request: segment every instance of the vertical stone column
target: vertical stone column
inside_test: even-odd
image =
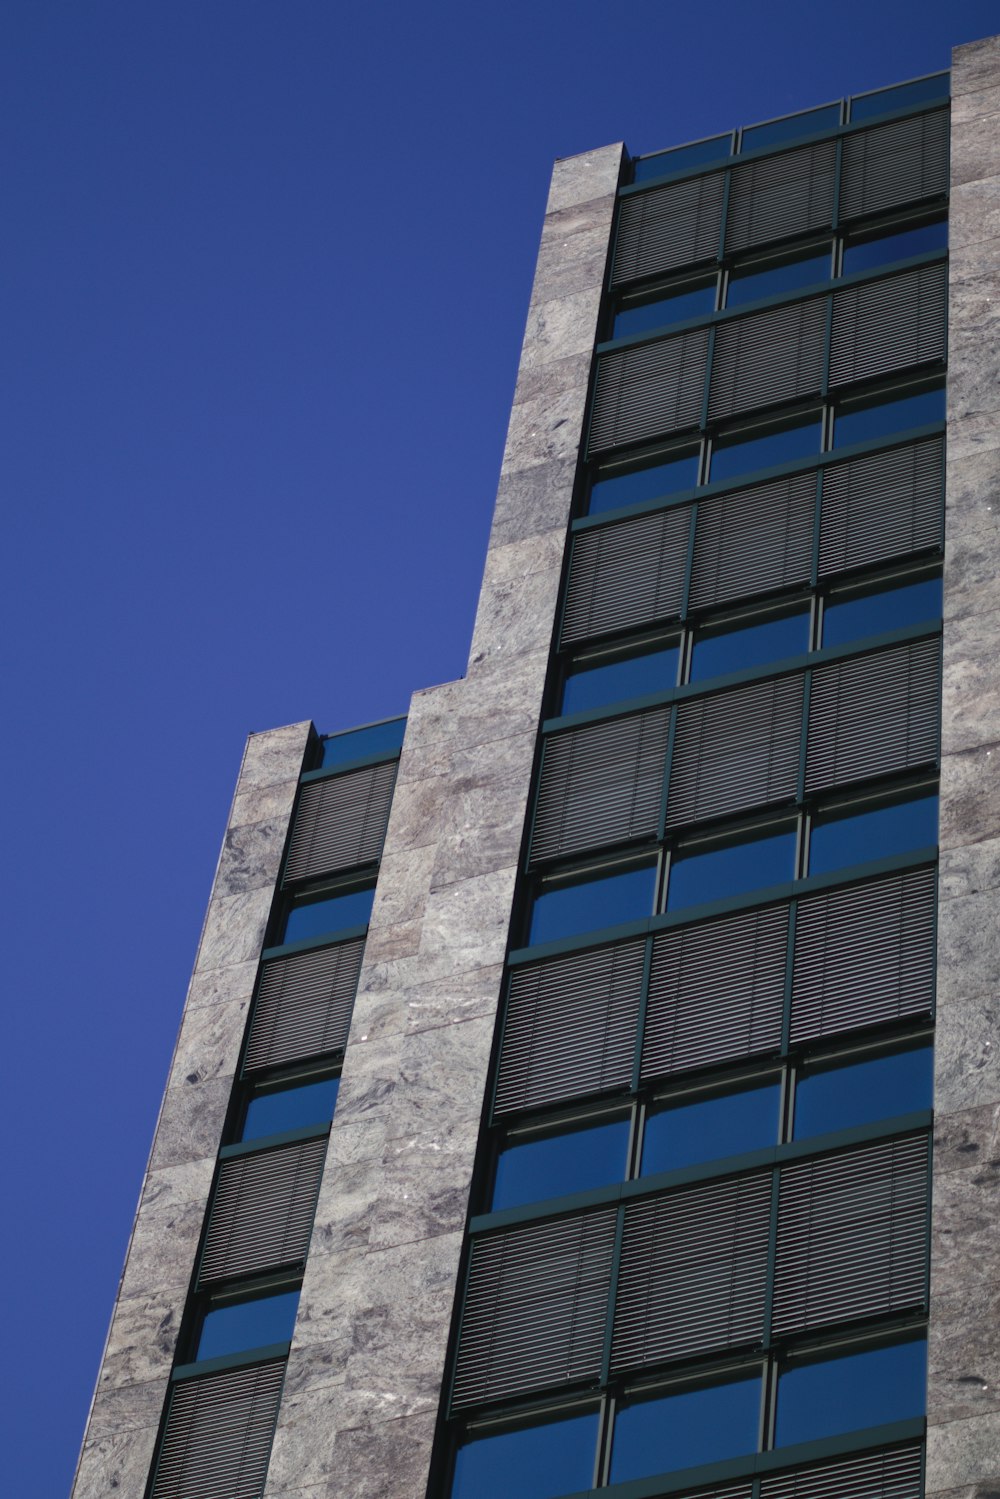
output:
[[[622,151],[617,145],[557,163],[552,180],[467,677],[417,694],[412,700],[266,1490],[273,1499],[423,1499],[438,1406],[524,823]]]
[[[145,1488],[205,1210],[296,789],[311,726],[303,723],[249,736],[229,818],[100,1371],[71,1499],[141,1498]],[[144,1003],[139,975],[136,1004]]]
[[[933,1204],[927,1492],[994,1493],[1000,1485],[1000,37],[957,48],[953,60],[947,512],[944,611],[943,731],[935,1149]]]

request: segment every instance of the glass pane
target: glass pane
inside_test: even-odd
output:
[[[828,279],[831,274],[831,251],[827,248],[804,257],[758,268],[735,269],[730,277],[727,295],[727,307],[731,308],[759,299],[793,291]]]
[[[697,484],[699,460],[697,453],[690,453],[645,468],[622,472],[596,481],[591,488],[588,506],[589,513],[594,514],[668,496],[692,488]]]
[[[287,916],[282,941],[289,942],[327,934],[352,927],[366,925],[370,916],[374,894],[374,887],[363,889],[293,906]]]
[[[296,1290],[215,1308],[209,1311],[204,1318],[195,1357],[200,1360],[223,1356],[291,1340],[300,1291]]]
[[[803,1442],[922,1416],[925,1409],[926,1345],[920,1340],[865,1351],[787,1369],[779,1378],[777,1409],[776,1446]]]
[[[655,865],[649,864],[623,872],[544,890],[536,897],[532,907],[529,945],[556,940],[649,916],[652,912],[656,878]]]
[[[888,232],[867,240],[846,245],[843,260],[843,275],[876,268],[904,258],[947,248],[948,240],[947,222],[942,220],[934,223]]]
[[[884,1056],[880,1056],[806,1072],[798,1080],[795,1097],[794,1138],[799,1139],[871,1123],[901,1115],[931,1108],[933,1092],[933,1048],[929,1045]]]
[[[834,448],[872,440],[945,419],[945,392],[943,387],[854,409],[848,408],[836,414],[834,430]]]
[[[824,610],[823,623],[823,646],[840,645],[872,635],[920,623],[936,621],[941,618],[943,605],[941,577],[931,577],[913,581],[900,583],[873,592],[831,597]]]
[[[852,122],[933,101],[947,99],[950,91],[950,80],[947,72],[869,94],[852,97],[850,117]]]
[[[592,1487],[598,1426],[596,1411],[570,1418],[487,1436],[469,1442],[458,1448],[450,1499],[509,1499],[513,1493],[519,1499],[550,1499]]]
[[[648,1116],[644,1134],[641,1176],[702,1163],[774,1145],[778,1140],[780,1088],[776,1082],[728,1093],[713,1095],[664,1108]]]
[[[810,418],[807,422],[736,441],[718,443],[713,447],[710,481],[716,482],[817,454],[820,450],[822,429],[819,419]]]
[[[614,338],[650,331],[678,322],[711,314],[715,309],[715,284],[713,280],[698,287],[684,289],[643,304],[623,308],[615,317],[612,333]]]
[[[332,736],[322,741],[322,767],[325,768],[384,752],[387,756],[398,751],[401,746],[406,725],[406,718],[400,718],[384,723]]]
[[[677,1393],[621,1407],[614,1426],[610,1481],[616,1483],[753,1453],[757,1450],[761,1392],[759,1376]]]
[[[634,165],[634,181],[639,182],[725,160],[731,155],[732,135],[728,133],[717,137],[637,159]]]
[[[937,841],[938,805],[937,796],[923,796],[842,816],[815,820],[810,839],[809,873],[814,875],[935,845]]]
[[[807,608],[780,617],[744,624],[730,629],[697,634],[692,655],[690,678],[692,682],[781,660],[809,651],[810,613]]]
[[[764,837],[756,837],[675,858],[671,866],[667,907],[670,911],[751,892],[790,880],[794,877],[796,835],[793,829]]]
[[[286,1131],[327,1123],[333,1119],[339,1085],[339,1078],[330,1078],[316,1082],[291,1085],[255,1095],[249,1102],[240,1139],[247,1141]]]
[[[629,1119],[618,1119],[510,1145],[499,1154],[491,1206],[493,1210],[519,1206],[553,1197],[616,1183],[625,1178],[629,1132]]]
[[[837,103],[781,119],[744,129],[742,137],[741,154],[780,144],[820,131],[836,129],[840,125],[841,105]]]
[[[620,701],[669,689],[677,684],[679,648],[675,645],[633,656],[581,665],[571,670],[563,689],[561,712],[567,714],[605,706]]]

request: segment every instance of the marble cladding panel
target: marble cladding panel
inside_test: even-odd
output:
[[[267,1487],[269,1499],[315,1494],[328,1499],[422,1499],[425,1495],[506,949],[587,394],[587,387],[622,151],[618,146],[557,164],[544,229],[467,677],[413,695],[303,1287]]]
[[[103,1499],[110,1493],[139,1497],[144,1489],[200,1234],[272,898],[311,725],[300,723],[249,737],[235,793],[102,1363],[72,1498]]]
[[[997,515],[1000,511],[1000,383],[996,351],[1000,314],[1000,153],[996,147],[1000,108],[1000,38],[956,49],[953,59],[952,163],[948,407],[949,418],[945,571],[941,847],[929,1360],[927,1494],[983,1497],[1000,1493],[1000,991],[1000,589],[997,564]]]

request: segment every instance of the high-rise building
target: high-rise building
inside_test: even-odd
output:
[[[617,145],[556,163],[466,678],[415,693],[408,717],[321,739],[306,723],[251,736],[239,779],[76,1480],[74,1499],[549,1499],[599,1490],[611,1499],[910,1499],[994,1494],[1000,1482],[997,938],[1000,594],[993,563],[999,492],[1000,38],[960,48],[944,73],[635,160]]]

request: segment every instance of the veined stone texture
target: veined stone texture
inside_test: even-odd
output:
[[[995,1493],[1000,1480],[1000,1023],[1000,482],[1000,163],[1000,36],[957,48],[953,56],[952,90],[947,499],[941,801],[941,896],[939,918],[935,1158],[933,1198],[927,1477],[927,1495]]]
[[[269,1499],[424,1499],[494,1030],[585,407],[622,147],[614,146],[556,163],[549,198],[467,676],[414,695],[407,726],[266,1489]]]
[[[137,1499],[144,1493],[175,1352],[177,1333],[189,1285],[263,940],[311,725],[305,722],[249,736],[228,822],[100,1371],[72,1492],[72,1499],[105,1499],[111,1494]]]

